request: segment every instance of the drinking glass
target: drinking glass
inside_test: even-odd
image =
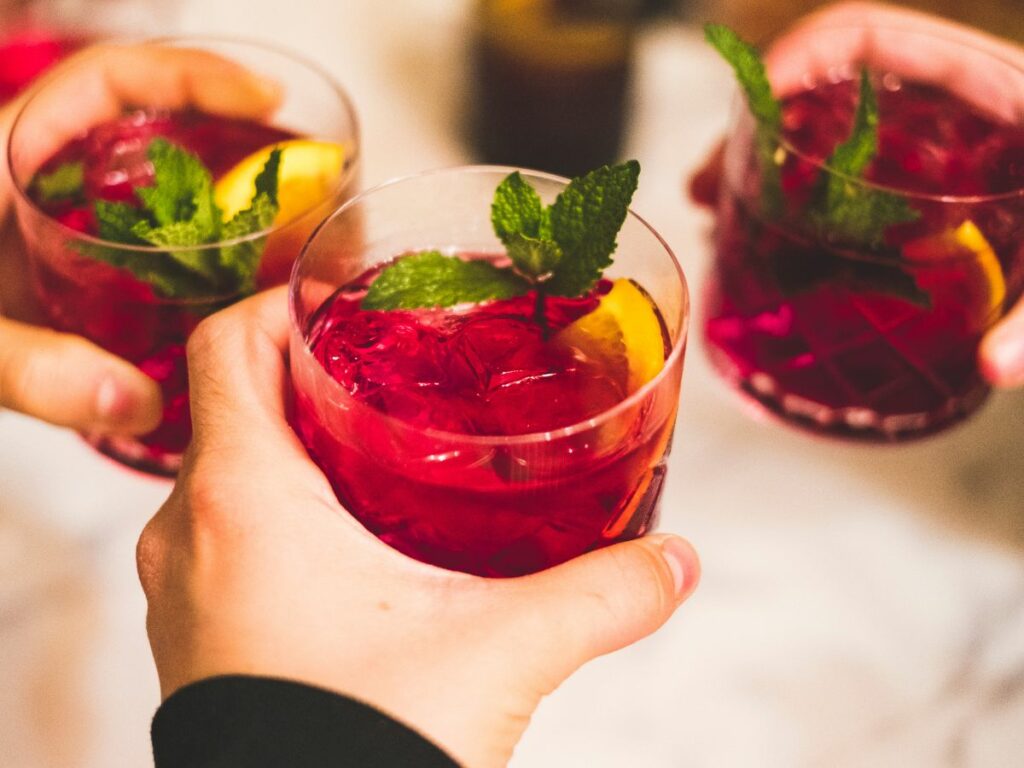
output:
[[[199,296],[186,299],[162,298],[130,272],[89,256],[90,249],[103,248],[120,260],[143,260],[171,250],[199,257],[224,243],[183,248],[161,248],[110,242],[88,235],[45,213],[32,199],[27,188],[39,168],[63,145],[63,137],[54,138],[55,125],[67,132],[68,140],[82,136],[95,125],[115,116],[98,110],[65,112],[61,97],[74,71],[49,82],[29,99],[14,122],[9,151],[10,170],[16,186],[15,207],[26,249],[31,283],[43,321],[56,330],[78,334],[137,365],[160,384],[164,400],[163,421],[155,431],[141,438],[97,433],[85,436],[97,449],[130,466],[152,473],[174,475],[191,434],[184,349],[188,336],[202,318],[242,297],[238,294]],[[344,166],[328,197],[287,222],[238,240],[264,243],[257,283],[261,286],[284,282],[296,255],[318,222],[353,193],[358,178],[359,144],[355,112],[344,90],[319,67],[282,50],[247,42],[197,38],[157,41],[150,45],[182,47],[216,53],[274,81],[281,87],[281,103],[265,124],[208,123],[202,139],[213,153],[237,152],[238,144],[253,139],[249,134],[295,136],[339,143],[344,151]],[[138,137],[131,132],[151,118],[172,123],[188,120],[189,109],[167,113],[160,111],[160,93],[153,93],[153,103],[119,105],[127,117],[117,124],[110,142],[97,142],[100,146],[129,154]]]
[[[350,200],[319,228],[296,264],[290,286],[291,318],[290,363],[294,394],[294,426],[309,452],[331,482],[340,500],[369,530],[394,547],[415,558],[449,568],[487,576],[515,576],[548,567],[595,548],[643,535],[655,525],[678,402],[688,318],[688,294],[681,269],[661,237],[638,216],[630,212],[618,237],[619,245],[606,277],[628,277],[646,291],[659,312],[670,347],[661,373],[633,394],[587,421],[551,431],[507,436],[471,435],[415,426],[362,402],[331,377],[312,353],[309,340],[311,326],[341,286],[401,254],[430,248],[458,254],[497,255],[504,251],[491,226],[490,206],[496,187],[513,168],[474,166],[435,171],[388,183]],[[568,182],[563,178],[522,170],[545,203],[550,203]]]
[[[782,135],[759,127],[744,102],[739,106],[727,144],[717,219],[715,256],[706,292],[704,333],[710,357],[724,378],[749,398],[788,422],[821,433],[873,441],[898,441],[935,432],[969,415],[990,392],[979,371],[976,354],[983,335],[1020,298],[1024,274],[1024,72],[1012,63],[945,37],[900,29],[839,27],[820,30],[805,44],[803,70],[791,67],[773,85],[784,101]],[[879,148],[868,180],[842,175],[822,160],[850,134],[861,68],[868,68],[880,105]],[[850,207],[837,224],[813,206],[825,190],[837,190]],[[871,231],[881,215],[892,216],[890,225]]]

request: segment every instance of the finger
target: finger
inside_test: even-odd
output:
[[[845,3],[811,14],[776,41],[766,54],[766,64],[777,96],[783,97],[807,86],[807,78],[833,76],[838,72],[850,78],[855,75],[851,68],[863,63],[877,70],[896,72],[904,77],[939,86],[1007,120],[1016,120],[1024,106],[1024,78],[1020,77],[1018,68],[1024,61],[1024,53],[1015,46],[992,36],[924,13],[870,3]]]
[[[26,178],[59,149],[94,125],[116,118],[128,105],[172,109],[192,108],[232,117],[266,118],[280,103],[282,92],[278,84],[246,69],[237,63],[207,51],[150,43],[138,45],[100,45],[87,50],[52,71],[24,99],[25,108],[14,122],[31,124],[31,133],[16,142],[12,150],[12,162],[20,178]]]
[[[984,339],[979,352],[980,367],[985,378],[996,387],[1011,388],[1024,386],[1024,302],[1020,302],[997,326],[990,331]]]
[[[537,644],[534,649],[540,660],[550,659],[555,685],[585,662],[633,643],[659,628],[696,588],[700,574],[699,558],[691,545],[677,536],[662,535],[647,537],[601,549],[551,569],[517,580],[516,584],[527,618],[516,617],[534,628],[528,633]]]
[[[257,435],[268,430],[278,435],[288,434],[290,444],[296,441],[285,419],[286,355],[290,323],[287,310],[287,286],[282,286],[246,299],[202,321],[188,341],[188,357],[193,438],[199,450],[212,443],[238,443],[239,449],[250,445]]]
[[[56,424],[82,430],[121,434],[144,434],[158,426],[162,413],[161,396],[158,384],[135,367],[77,336],[62,334],[0,318],[0,406],[7,407]]]

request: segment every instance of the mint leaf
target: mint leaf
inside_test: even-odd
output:
[[[780,216],[784,210],[784,199],[781,181],[781,172],[776,159],[782,124],[782,108],[780,102],[774,97],[764,64],[757,49],[742,39],[731,29],[723,25],[707,24],[704,29],[706,39],[733,68],[739,84],[745,95],[748,107],[756,122],[755,144],[761,171],[762,199],[766,215],[772,218]]]
[[[868,72],[865,68],[861,72],[859,98],[850,137],[835,149],[826,164],[829,168],[838,173],[853,177],[860,177],[874,159],[878,149],[878,126],[879,118],[877,97],[871,84]]]
[[[97,224],[97,230],[100,238],[114,242],[137,245],[145,245],[145,241],[135,234],[135,226],[141,223],[148,223],[143,212],[134,206],[125,203],[102,200],[95,200],[94,205],[94,212]]]
[[[361,303],[363,309],[382,310],[451,305],[509,298],[536,289],[539,303],[548,292],[572,297],[586,293],[594,285],[617,247],[616,236],[627,215],[628,206],[637,187],[640,166],[635,160],[621,165],[603,167],[570,182],[550,207],[545,208],[535,190],[516,172],[508,175],[497,188],[491,208],[492,226],[504,245],[513,267],[499,267],[485,260],[466,260],[429,251],[399,258],[380,272]]]
[[[558,243],[552,240],[534,238],[521,233],[513,233],[507,241],[507,253],[517,271],[525,277],[539,280],[556,270],[562,259],[563,253]]]
[[[278,193],[280,164],[283,151],[278,147],[274,147],[271,151],[263,168],[255,179],[255,188],[254,201],[264,194],[275,207],[279,205]]]
[[[508,298],[525,293],[530,286],[509,269],[500,268],[485,260],[466,260],[453,256],[447,256],[437,251],[428,251],[401,257],[384,269],[373,282],[361,303],[362,308],[368,310],[387,310],[426,307],[446,307],[458,304]]]
[[[867,187],[855,180],[837,176],[828,176],[822,203],[823,212],[812,212],[811,216],[823,238],[833,243],[876,248],[884,247],[886,230],[892,226],[917,220],[921,216],[903,196]]]
[[[891,226],[916,220],[921,214],[911,207],[905,197],[866,186],[861,179],[877,154],[879,113],[877,98],[867,70],[861,70],[859,100],[850,137],[836,148],[825,164],[813,208],[810,215],[822,236],[834,242],[878,248],[884,245],[885,232]]]
[[[625,219],[630,201],[637,187],[640,168],[638,161],[632,160],[620,165],[605,166],[572,181],[559,195],[550,209],[551,233],[563,254],[551,279],[544,283],[546,292],[564,296],[578,296],[589,290],[612,261],[611,257],[617,246],[616,237]]]
[[[158,226],[192,221],[206,242],[214,242],[219,235],[221,216],[214,200],[212,176],[198,156],[163,138],[151,140],[146,152],[154,168],[154,185],[136,188],[135,192]]]
[[[225,223],[215,201],[211,174],[198,156],[162,138],[156,138],[147,146],[147,155],[154,166],[154,184],[134,190],[142,206],[98,200],[94,202],[99,237],[112,242],[166,248],[165,252],[138,253],[110,247],[91,245],[78,249],[86,254],[128,270],[166,297],[200,296],[219,293],[249,293],[255,288],[255,276],[266,241],[265,236],[217,248],[218,242],[238,239],[271,228],[279,210],[278,193],[281,150],[274,147],[255,181],[256,192],[250,205]]]
[[[32,184],[35,195],[44,203],[51,203],[69,200],[80,200],[84,191],[84,162],[64,162],[50,173],[37,175],[33,180]]]
[[[545,213],[539,195],[517,170],[506,177],[497,188],[491,208],[491,218],[494,231],[502,242],[508,245],[513,235],[520,234],[533,239],[551,236],[549,232],[542,232],[542,227],[547,230]]]
[[[705,38],[734,69],[738,82],[745,94],[749,109],[759,123],[770,129],[778,130],[781,126],[782,111],[779,102],[773,95],[764,64],[757,49],[742,39],[728,26],[707,23],[704,28]]]
[[[220,247],[220,268],[231,274],[242,292],[251,292],[255,286],[255,277],[266,243],[266,236]],[[240,211],[223,227],[223,240],[230,240],[268,229],[273,223],[280,208],[267,192],[257,194],[250,207]]]

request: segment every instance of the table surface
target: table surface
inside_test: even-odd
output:
[[[689,536],[703,555],[704,580],[696,596],[662,631],[635,646],[588,665],[541,705],[512,766],[606,767],[739,766],[1006,766],[1019,763],[1024,747],[1024,457],[1024,397],[999,394],[969,423],[935,439],[900,447],[869,447],[815,439],[751,415],[710,371],[695,333],[686,364],[680,415],[664,502],[662,527]],[[134,543],[144,523],[169,492],[169,483],[132,474],[95,454],[73,434],[5,412],[0,415],[0,721],[0,764],[17,768],[151,766],[147,727],[159,696],[144,631],[145,604],[134,571]],[[323,62],[351,91],[363,119],[365,183],[470,159],[460,129],[465,92],[465,0],[363,0],[340,3],[291,0],[287,16],[273,3],[191,0],[180,5],[180,30],[267,37]],[[732,86],[729,74],[704,47],[695,28],[665,22],[644,34],[627,155],[639,158],[644,170],[635,206],[675,249],[689,278],[698,318],[710,220],[682,199],[682,183],[726,124]]]

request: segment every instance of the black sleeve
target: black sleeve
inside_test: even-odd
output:
[[[182,688],[166,700],[154,716],[151,732],[156,768],[260,768],[264,766],[299,768],[349,766],[364,768],[459,768],[457,763],[416,732],[371,707],[333,692],[289,681],[245,676],[226,676],[204,680]]]

